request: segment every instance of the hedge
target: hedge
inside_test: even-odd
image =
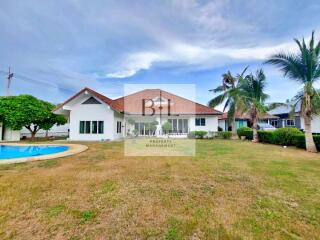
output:
[[[232,132],[230,131],[221,131],[223,132],[218,132],[218,137],[224,139],[230,139],[232,135]]]
[[[306,148],[305,141],[305,135],[303,134],[298,134],[300,135],[296,135],[294,136],[294,140],[293,142],[296,147],[305,149]],[[320,151],[320,135],[314,135],[313,137],[317,150]]]
[[[289,146],[294,145],[293,140],[294,142],[294,136],[301,134],[301,131],[296,128],[279,128],[274,131],[273,132],[273,141],[272,143],[280,145],[284,145]]]
[[[206,134],[207,136],[207,131],[192,131],[188,133],[188,138],[194,139],[195,138],[199,139],[203,139]]]
[[[274,134],[275,135],[273,131],[263,131],[259,130],[258,133],[258,138],[260,142],[266,143],[275,144],[275,138]]]
[[[240,139],[243,135],[244,137],[245,135],[246,139],[251,140],[253,139],[253,132],[251,128],[247,127],[241,127],[237,129],[237,134]]]

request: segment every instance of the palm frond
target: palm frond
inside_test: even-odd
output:
[[[305,70],[303,65],[298,57],[293,54],[279,53],[274,55],[264,63],[268,64],[277,65],[284,74],[284,76],[287,76],[292,79],[297,81],[301,81],[301,79],[304,83],[306,77],[305,76]]]
[[[208,90],[214,93],[217,93],[225,91],[225,87],[223,86],[219,86],[214,89],[213,89]]]
[[[215,107],[220,104],[224,102],[222,101],[224,101],[226,97],[225,93],[224,93],[220,95],[219,95],[212,99],[208,102],[208,106],[213,107]]]

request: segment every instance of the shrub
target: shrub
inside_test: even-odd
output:
[[[300,132],[297,128],[279,128],[274,131],[274,144],[290,146],[290,145],[294,145],[293,141],[294,137],[295,136],[301,134],[301,130]]]
[[[192,138],[203,139],[206,134],[207,136],[207,131],[192,131],[188,133],[188,138]]]
[[[297,147],[300,148],[304,148],[305,150],[306,146],[305,142],[305,138],[304,134],[298,134],[294,136],[293,144]]]
[[[274,142],[274,131],[265,131],[259,130],[258,133],[258,138],[260,142],[274,144],[275,140]]]
[[[241,127],[237,129],[237,134],[240,139],[241,137],[242,136],[246,136],[247,140],[248,139],[249,139],[251,138],[248,138],[247,137],[247,135],[250,137],[250,132],[249,134],[250,130],[252,133],[252,129],[248,127]],[[252,140],[253,137],[251,137]]]
[[[224,139],[230,139],[232,135],[232,132],[230,131],[221,131],[223,132],[218,132],[218,137]]]
[[[303,134],[298,134],[294,136],[294,138],[293,143],[296,147],[305,149],[306,148],[305,141],[305,135]],[[313,137],[317,150],[320,151],[320,135],[314,135]]]

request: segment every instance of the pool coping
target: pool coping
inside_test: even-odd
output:
[[[62,144],[57,144],[47,143],[49,144],[43,143],[36,144],[18,143],[0,143],[0,146],[66,146],[70,148],[66,151],[61,152],[57,153],[44,155],[28,157],[19,158],[11,159],[1,159],[0,161],[0,165],[3,164],[19,163],[36,161],[53,159],[58,158],[65,157],[80,153],[86,151],[89,147],[84,145],[78,144],[68,144],[60,143]]]

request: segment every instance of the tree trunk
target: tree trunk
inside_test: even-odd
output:
[[[253,121],[253,127],[252,125],[253,133],[253,142],[257,142],[259,141],[258,136],[257,129],[258,131],[258,123],[257,116],[254,116]]]
[[[309,95],[307,90],[305,88],[304,97],[304,101],[305,99],[304,105],[305,103],[305,108],[303,112],[304,121],[305,125],[305,136],[306,146],[306,150],[310,152],[317,152],[317,150],[313,139],[311,125],[312,116],[311,101],[311,96]]]
[[[312,133],[311,128],[311,117],[306,115],[304,117],[305,131],[305,135],[306,147],[307,151],[312,152],[317,152],[317,150],[314,142]]]
[[[232,120],[232,124],[231,122],[232,126],[232,139],[237,139],[238,138],[237,134],[236,123],[236,117],[234,116]]]
[[[35,140],[36,132],[37,131],[32,131],[31,134],[31,140],[34,141]]]

